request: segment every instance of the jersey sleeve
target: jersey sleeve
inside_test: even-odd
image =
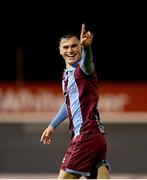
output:
[[[60,108],[56,115],[55,116],[52,120],[50,124],[48,125],[50,126],[54,129],[63,121],[68,117],[67,114],[65,103],[63,103]]]
[[[89,75],[93,73],[94,71],[94,66],[92,53],[91,48],[92,47],[88,46],[84,48],[82,52],[82,57],[80,63],[80,67],[85,74]]]

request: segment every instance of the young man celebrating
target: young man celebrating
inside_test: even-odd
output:
[[[63,73],[62,86],[64,97],[64,101],[58,112],[49,125],[43,132],[40,141],[46,144],[51,144],[51,137],[56,127],[67,118],[69,119],[69,128],[71,132],[71,139],[69,145],[62,161],[59,174],[57,179],[77,179],[83,176],[92,179],[110,179],[109,170],[109,165],[106,158],[107,145],[104,136],[105,132],[104,127],[100,122],[99,112],[97,108],[99,96],[98,97],[97,79],[91,48],[92,41],[93,35],[90,31],[86,31],[85,24],[82,24],[80,38],[76,35],[71,33],[66,35],[62,36],[59,43],[59,51],[61,55],[65,61],[66,67]]]

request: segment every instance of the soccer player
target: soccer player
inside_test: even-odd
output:
[[[59,43],[59,50],[60,54],[63,58],[65,60],[66,68],[63,73],[62,83],[62,87],[64,96],[64,101],[56,115],[52,120],[48,127],[42,133],[40,141],[46,144],[51,144],[51,137],[56,127],[67,118],[69,119],[69,128],[71,132],[71,139],[68,147],[61,164],[58,179],[78,179],[82,176],[91,179],[110,179],[109,169],[109,165],[106,159],[107,146],[106,141],[104,136],[105,132],[104,126],[101,124],[98,110],[97,108],[99,96],[98,94],[97,79],[91,48],[92,41],[93,35],[90,31],[86,31],[85,24],[82,24],[80,39],[75,33],[68,34],[61,37]]]

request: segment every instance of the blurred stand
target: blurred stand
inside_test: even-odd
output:
[[[54,174],[58,173],[60,164],[69,139],[68,124],[68,119],[56,129],[56,132],[53,137],[52,145],[46,146],[40,143],[40,135],[51,119],[55,114],[62,103],[62,95],[59,83],[55,82],[53,83],[25,83],[21,84],[15,83],[1,83],[0,86],[0,174],[34,174]],[[146,155],[147,149],[147,104],[146,106],[147,98],[147,83],[100,83],[99,88],[100,98],[99,103],[99,107],[101,115],[101,120],[105,125],[107,133],[106,137],[108,141],[108,159],[111,165],[111,170],[114,178],[116,174],[130,175],[132,177],[142,177],[146,176],[146,169],[147,159]]]

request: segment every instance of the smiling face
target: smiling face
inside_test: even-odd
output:
[[[70,36],[68,37],[63,37],[60,42],[59,44],[59,48],[60,54],[64,59],[66,64],[66,68],[68,68],[72,65],[79,61],[81,58],[82,48],[81,44],[79,40],[76,36]]]

